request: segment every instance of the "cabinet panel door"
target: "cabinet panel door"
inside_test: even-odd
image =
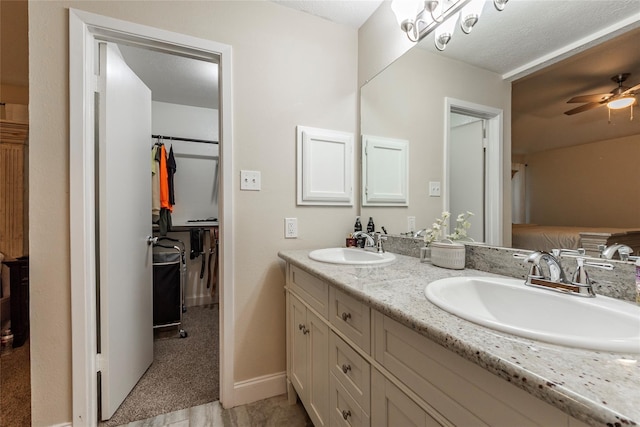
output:
[[[291,333],[290,340],[291,340],[290,355],[290,379],[298,394],[302,402],[306,404],[308,398],[307,394],[308,380],[308,356],[307,334],[304,333],[305,329],[300,328],[300,325],[307,329],[306,318],[306,308],[300,300],[292,294],[290,294],[290,329]]]
[[[309,336],[309,370],[310,382],[308,390],[309,396],[309,405],[307,409],[315,427],[320,427],[328,425],[329,407],[329,328],[321,319],[308,309],[307,314],[307,323],[310,331]]]
[[[436,419],[431,416],[398,388],[385,378],[378,371],[374,369],[372,373],[371,427],[393,427],[397,426],[410,427],[422,427],[443,426]]]

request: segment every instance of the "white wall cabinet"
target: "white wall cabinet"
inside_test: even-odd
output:
[[[362,142],[362,206],[408,206],[409,202],[409,141],[405,140],[386,138],[368,135],[362,135]]]
[[[353,134],[349,133],[303,126],[297,126],[297,205],[328,205],[353,206],[353,184],[354,180],[353,151]]]
[[[299,396],[316,427],[327,426],[453,426],[457,425],[492,426],[534,426],[561,425],[575,427],[587,427],[583,423],[439,345],[408,327],[371,308],[365,303],[293,265],[287,263],[287,379],[290,402],[295,402],[295,394]]]

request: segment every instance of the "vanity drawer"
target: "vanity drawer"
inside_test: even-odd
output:
[[[370,418],[357,403],[332,372],[330,376],[330,426],[359,427],[368,427],[370,424]]]
[[[358,404],[366,413],[370,413],[370,364],[343,340],[334,333],[331,333],[330,340],[330,370]]]
[[[331,286],[329,294],[329,299],[330,303],[329,310],[329,320],[333,326],[351,340],[358,347],[368,354],[370,354],[371,329],[370,312],[370,308],[366,305],[341,291]]]
[[[290,266],[289,275],[289,285],[293,291],[301,297],[304,301],[307,304],[319,313],[326,319],[328,316],[328,284],[299,268],[295,266]]]

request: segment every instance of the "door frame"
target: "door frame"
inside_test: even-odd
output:
[[[103,16],[75,9],[69,9],[69,87],[70,141],[69,145],[70,255],[72,342],[72,397],[73,425],[94,425],[97,418],[98,398],[97,388],[98,384],[97,375],[102,361],[96,353],[97,336],[95,283],[98,254],[95,247],[96,225],[94,165],[95,124],[94,97],[97,80],[94,75],[96,40],[110,40],[125,41],[203,59],[218,59],[220,66],[220,189],[219,203],[220,233],[220,368],[220,400],[224,407],[234,406],[234,337],[233,234],[233,168],[231,46],[194,37]]]
[[[485,119],[487,124],[486,129],[485,192],[485,243],[496,246],[503,246],[503,225],[504,210],[503,201],[504,173],[503,156],[503,110],[496,108],[478,104],[445,96],[443,168],[443,210],[449,211],[449,185],[450,179],[449,156],[449,147],[451,143],[451,130],[450,116],[452,112]]]

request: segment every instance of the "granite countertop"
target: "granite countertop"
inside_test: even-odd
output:
[[[444,311],[427,300],[423,291],[427,284],[438,279],[457,276],[494,276],[493,274],[476,270],[449,270],[422,263],[416,258],[396,254],[395,262],[381,266],[336,265],[314,261],[308,257],[309,250],[287,250],[279,252],[279,257],[326,281],[377,310],[402,323],[459,355],[471,361],[578,419],[592,425],[633,426],[640,423],[640,354],[621,354],[564,347],[514,336],[477,325]]]

